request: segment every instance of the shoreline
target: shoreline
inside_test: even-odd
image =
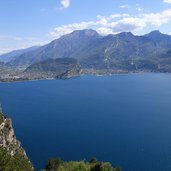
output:
[[[8,81],[4,81],[0,80],[1,85],[2,84],[5,83],[15,83],[30,82],[41,81],[56,80],[67,80],[79,77],[88,76],[104,77],[108,76],[119,75],[125,75],[132,74],[130,75],[139,74],[171,74],[170,72],[155,72],[145,71],[147,72],[143,71],[139,71],[141,72],[124,72],[108,73],[100,74],[96,73],[98,74],[94,73],[83,73],[79,75],[67,76],[63,78],[48,78],[32,79],[14,80]]]

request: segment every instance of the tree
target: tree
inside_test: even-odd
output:
[[[89,162],[90,163],[97,163],[99,161],[94,157],[90,159]]]
[[[47,171],[56,170],[60,167],[60,165],[64,163],[64,161],[59,158],[53,158],[49,160],[48,161],[45,167],[45,168]]]

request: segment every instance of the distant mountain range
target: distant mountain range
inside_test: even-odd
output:
[[[38,46],[34,46],[29,48],[17,50],[4,54],[0,55],[0,62],[8,62],[13,59],[18,57],[25,53],[30,52],[37,49],[38,48],[40,47]]]
[[[102,69],[135,71],[144,70],[142,71],[167,72],[171,72],[171,36],[162,33],[158,31],[154,31],[150,33],[143,36],[136,36],[129,32],[124,32],[119,34],[113,35],[102,36],[93,30],[89,29],[87,30],[83,30],[75,31],[70,34],[65,35],[56,40],[55,40],[50,43],[40,47],[36,47],[29,49],[18,51],[13,52],[0,56],[0,61],[6,62],[5,66],[12,66],[14,67],[23,66],[35,69],[36,65],[40,70],[40,65],[42,66],[42,62],[51,59],[58,59],[73,58],[78,62],[82,69],[96,69],[100,70]],[[46,69],[48,66],[48,61],[43,67]],[[41,65],[37,64],[41,61]]]

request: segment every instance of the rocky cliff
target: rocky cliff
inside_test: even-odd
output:
[[[5,116],[4,116],[2,112],[0,112],[0,170],[11,171],[13,170],[18,171],[32,171],[33,169],[33,167],[25,152],[25,151],[21,146],[21,144],[17,139],[15,135],[14,130],[12,126],[12,122],[11,119],[10,119]]]

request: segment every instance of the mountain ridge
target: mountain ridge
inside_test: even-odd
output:
[[[105,74],[139,72],[171,72],[171,36],[164,34],[159,31],[153,31],[149,33],[142,36],[135,35],[130,32],[124,32],[117,34],[110,34],[106,36],[99,35],[95,30],[89,29],[85,30],[78,30],[71,33],[63,36],[51,42],[32,51],[27,52],[15,57],[9,62],[0,64],[0,80],[6,80],[4,81],[15,80],[20,80],[45,79],[50,77],[45,71],[54,69],[54,67],[59,68],[63,65],[52,65],[51,59],[55,60],[58,59],[63,59],[64,62],[67,58],[75,59],[80,67],[81,72],[77,72],[80,74],[97,74],[101,73]],[[31,70],[31,74],[28,74],[28,72],[23,72],[23,71]],[[67,75],[67,77],[73,76],[72,72]],[[41,65],[43,61],[46,61],[45,64]],[[43,66],[43,74],[41,71]],[[58,76],[57,78],[62,78],[57,74]],[[57,73],[53,73],[53,76]],[[18,73],[18,68],[20,70]],[[7,67],[7,71],[5,70]]]
[[[167,52],[170,48],[171,42],[171,36],[163,34],[158,31],[154,31],[150,33],[143,36],[136,36],[129,32],[123,32],[118,34],[112,35],[102,36],[92,29],[86,30],[79,30],[75,31],[70,34],[65,35],[45,45],[40,47],[37,49],[27,53],[22,54],[9,62],[9,66],[22,65],[26,65],[28,66],[36,62],[40,62],[49,58],[66,58],[71,57],[79,60],[82,65],[87,67],[86,62],[88,65],[93,62],[98,63],[98,61],[105,60],[110,57],[110,59],[137,58],[137,57],[142,58],[146,56],[155,57],[162,54]],[[106,58],[106,48],[108,53]],[[155,42],[158,40],[161,42]]]
[[[0,55],[0,62],[6,62],[4,63],[8,62],[14,58],[21,55],[21,54],[29,52],[35,50],[41,46],[33,46],[28,48],[16,50],[6,53]]]

